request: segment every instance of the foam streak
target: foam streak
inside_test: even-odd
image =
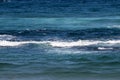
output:
[[[54,47],[68,47],[81,46],[85,46],[96,45],[100,44],[98,45],[115,45],[120,43],[120,40],[113,40],[103,41],[99,41],[85,40],[80,40],[76,41],[72,41],[70,42],[64,41],[66,42],[60,41],[0,41],[0,46],[18,46],[28,44],[46,44],[50,45]]]

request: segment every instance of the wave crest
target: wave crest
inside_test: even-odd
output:
[[[95,40],[97,41],[93,40],[85,40],[71,41],[7,41],[3,40],[5,41],[0,41],[0,46],[18,46],[28,44],[44,44],[51,45],[53,47],[66,47],[70,48],[68,47],[82,46],[98,45],[115,45],[118,44],[116,45],[120,44],[120,40],[113,40],[103,41],[99,41]]]
[[[4,35],[0,35],[0,40],[10,40],[14,38],[15,38],[15,36],[3,34]]]

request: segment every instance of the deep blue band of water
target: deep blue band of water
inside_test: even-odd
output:
[[[120,7],[119,0],[93,0],[95,1],[89,0],[73,0],[75,1],[71,0],[10,0],[6,1],[2,0],[0,2],[1,7],[0,8],[0,16],[4,16],[21,17],[65,17],[69,16],[69,17],[71,16],[76,17],[74,16],[79,17],[77,16],[82,17],[89,17],[94,16],[92,17],[98,16],[96,17],[101,16],[112,16],[110,15],[116,16],[120,14],[120,9],[119,9]]]
[[[118,28],[93,28],[91,29],[74,30],[0,30],[0,35],[10,35],[15,36],[17,37],[16,39],[17,41],[17,38],[19,39],[19,37],[21,37],[23,41],[25,39],[26,41],[28,37],[28,40],[32,39],[30,40],[55,40],[55,38],[66,40],[77,40],[81,39],[85,40],[85,39],[87,40],[94,39],[92,40],[96,39],[94,40],[98,39],[96,40],[105,39],[112,39],[110,40],[115,39],[120,39],[119,34],[120,36],[120,29]],[[5,40],[3,39],[6,39],[2,37],[1,39]]]

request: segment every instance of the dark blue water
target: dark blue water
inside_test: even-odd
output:
[[[120,1],[118,0],[61,0],[0,0],[0,80],[119,80],[120,78]]]

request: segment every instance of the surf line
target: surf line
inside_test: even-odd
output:
[[[120,44],[120,40],[115,40],[101,41],[96,41],[92,40],[94,41],[89,40],[85,40],[71,41],[9,41],[4,40],[0,41],[0,46],[18,46],[26,44],[45,44],[49,45],[53,47],[69,47],[80,46],[84,46],[97,45],[97,44],[102,45],[113,45]]]

